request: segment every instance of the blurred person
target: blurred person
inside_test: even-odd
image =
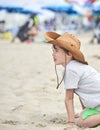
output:
[[[90,41],[90,43],[94,43],[95,39],[97,43],[100,44],[100,22],[97,27],[94,29],[92,37]]]
[[[99,73],[92,67],[86,62],[83,54],[80,49],[81,44],[78,38],[73,35],[68,33],[65,33],[61,35],[55,32],[46,32],[45,37],[47,43],[53,44],[53,54],[52,54],[54,61],[55,65],[55,69],[57,77],[57,90],[58,88],[64,79],[65,97],[65,105],[68,117],[68,123],[70,126],[77,125],[80,127],[87,127],[91,128],[100,125],[100,73]],[[74,93],[79,96],[80,101],[82,106],[82,111],[79,115],[77,119],[75,117],[74,98]],[[56,65],[62,65],[64,68],[62,80],[59,83],[59,79],[57,74]]]
[[[12,36],[10,31],[6,28],[6,22],[7,21],[4,20],[0,21],[0,38],[4,39],[11,40]]]
[[[38,28],[37,27],[33,25],[28,32],[29,40],[35,41],[34,40],[34,35],[35,37],[38,33]]]
[[[12,35],[10,31],[8,30],[7,30],[3,33],[2,37],[3,39],[10,40],[12,39]]]
[[[100,16],[97,16],[95,19],[95,27],[97,28],[100,24]]]
[[[6,31],[5,26],[6,23],[5,20],[1,20],[3,21],[0,21],[0,33],[4,33]]]
[[[6,30],[5,25],[6,24],[5,20],[1,20],[3,21],[0,21],[0,38],[3,38],[3,34],[4,34]]]
[[[34,34],[35,35],[31,34],[33,33],[33,26],[37,28],[38,24],[38,20],[36,15],[34,14],[32,14],[28,20],[28,21],[25,22],[24,25],[22,25],[19,29],[17,33],[13,38],[11,42],[14,42],[16,38],[16,37],[20,39],[21,43],[22,42],[29,40],[30,36],[34,36],[36,35]]]
[[[31,17],[33,18],[33,24],[31,28],[29,30],[27,34],[28,34],[29,37],[29,41],[30,40],[34,41],[34,35],[35,37],[38,33],[38,30],[39,20],[36,14],[35,16],[34,13]]]

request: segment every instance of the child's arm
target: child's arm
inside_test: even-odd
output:
[[[68,123],[73,124],[75,123],[74,112],[74,104],[73,100],[74,96],[74,92],[73,89],[68,89],[70,90],[66,90],[65,94],[66,92],[65,97],[65,104],[68,116]]]
[[[79,100],[81,104],[82,108],[83,111],[85,108],[85,107],[82,102],[79,96]],[[74,114],[76,115],[73,117],[78,118],[80,117],[80,113],[76,113],[78,114]]]

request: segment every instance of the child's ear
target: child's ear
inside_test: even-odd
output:
[[[67,55],[72,56],[72,53],[70,52],[67,53],[69,54]]]

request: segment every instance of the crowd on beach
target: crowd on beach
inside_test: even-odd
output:
[[[36,36],[37,36],[39,32],[48,31],[60,31],[65,32],[78,33],[92,31],[93,33],[91,38],[90,43],[94,43],[95,41],[96,40],[99,45],[100,41],[100,17],[99,15],[95,16],[87,16],[83,17],[79,16],[73,17],[74,16],[65,15],[65,13],[57,13],[54,18],[48,19],[45,20],[41,23],[37,15],[38,14],[33,14],[29,15],[29,16],[26,21],[21,24],[23,25],[10,29],[6,28],[7,21],[3,20],[0,21],[0,38],[6,39],[10,39],[12,44],[16,39],[17,38],[22,42],[20,43],[27,42],[33,42],[35,37]]]

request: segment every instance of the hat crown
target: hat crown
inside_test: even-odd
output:
[[[73,35],[66,32],[62,35],[57,34],[59,33],[47,32],[46,35],[46,41],[50,43],[51,42],[54,40],[61,41],[66,41],[68,45],[69,44],[71,46],[73,46],[78,49],[80,49],[80,45],[81,45],[80,41]]]
[[[67,33],[65,33],[56,39],[57,40],[66,41],[68,45],[69,44],[71,46],[73,46],[78,49],[80,49],[80,41],[73,35],[66,32]]]

